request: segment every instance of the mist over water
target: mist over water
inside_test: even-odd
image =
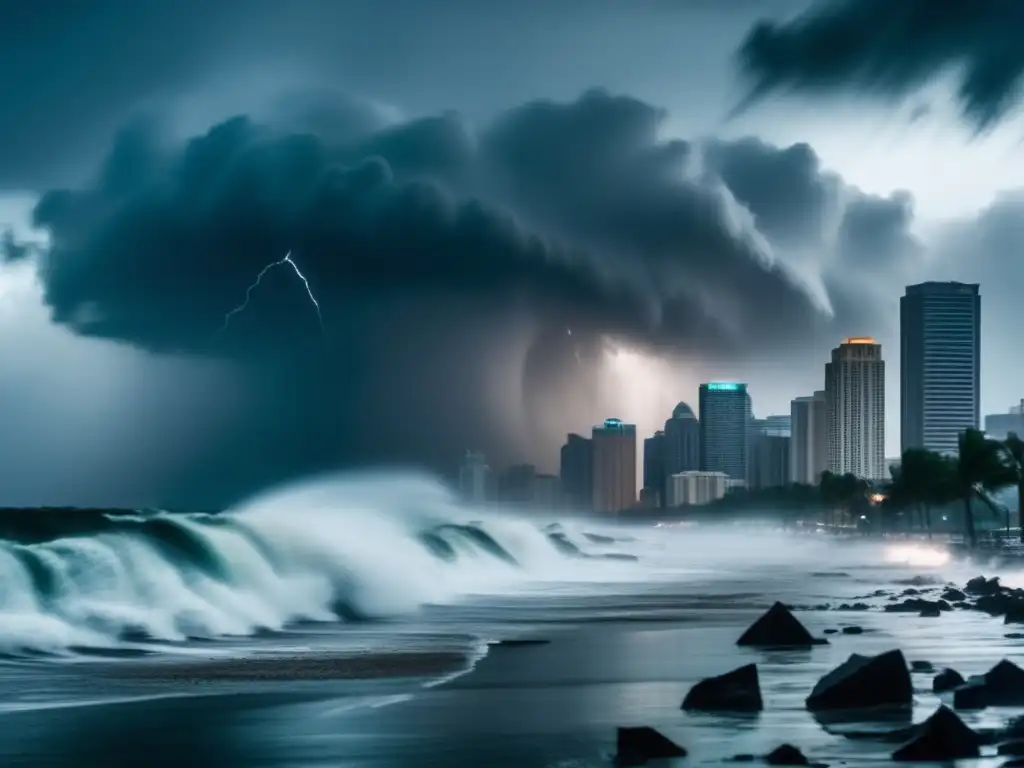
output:
[[[793,536],[763,526],[632,528],[576,519],[560,521],[545,512],[506,513],[467,507],[434,478],[413,473],[380,472],[320,477],[273,491],[219,514],[141,513],[129,516],[98,515],[92,529],[0,540],[0,652],[66,653],[78,648],[171,647],[188,640],[237,637],[284,629],[297,622],[350,622],[411,616],[424,606],[458,602],[475,596],[528,594],[552,590],[585,593],[629,592],[628,584],[761,578],[869,565],[938,567],[947,563],[929,550],[886,552],[878,542],[839,545],[822,536]],[[635,555],[636,562],[601,557]]]

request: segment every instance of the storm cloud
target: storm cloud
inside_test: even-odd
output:
[[[151,119],[125,125],[88,186],[46,192],[35,207],[34,220],[48,240],[36,263],[44,300],[54,322],[78,334],[132,345],[150,353],[231,360],[244,374],[252,414],[245,427],[219,440],[227,458],[193,480],[221,498],[288,474],[343,464],[399,461],[444,468],[467,446],[480,446],[498,463],[551,453],[563,433],[598,417],[609,403],[595,383],[610,343],[705,365],[765,356],[796,361],[813,358],[822,338],[877,331],[876,296],[861,293],[857,302],[844,302],[838,260],[870,250],[879,268],[877,241],[855,233],[874,222],[902,233],[906,218],[859,214],[858,205],[906,210],[906,200],[853,195],[839,178],[823,171],[809,146],[778,148],[753,139],[713,144],[662,139],[665,112],[638,99],[593,90],[570,102],[530,101],[476,127],[452,113],[396,122],[352,100],[320,94],[262,119],[239,115],[181,143]],[[260,272],[289,253],[319,303],[319,318],[301,278],[287,263],[271,268],[253,289]],[[225,322],[225,317],[249,295],[249,305]],[[270,445],[258,454],[231,448]],[[793,201],[789,210],[778,207],[779,196]]]
[[[1024,50],[1019,42],[1024,23],[1024,5],[1006,0],[898,0],[818,0],[809,10],[786,22],[762,21],[752,28],[739,51],[739,63],[751,86],[750,101],[755,101],[773,92],[795,91],[821,95],[846,90],[890,97],[904,97],[946,74],[955,79],[955,95],[964,118],[980,130],[988,129],[1019,104],[1024,67]]]

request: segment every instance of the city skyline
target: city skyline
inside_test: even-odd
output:
[[[218,508],[311,473],[388,465],[445,473],[468,446],[482,451],[494,467],[529,461],[553,469],[563,437],[613,415],[652,435],[681,400],[696,408],[700,382],[748,382],[758,416],[788,413],[792,397],[821,390],[820,363],[843,337],[871,335],[888,351],[886,455],[899,453],[899,299],[904,286],[947,279],[983,286],[980,412],[1003,412],[1021,397],[1015,371],[1023,280],[1012,256],[1024,249],[1022,170],[1016,72],[983,93],[943,67],[964,51],[935,50],[937,66],[893,67],[887,45],[868,46],[829,70],[824,101],[812,86],[810,52],[830,50],[826,31],[860,22],[844,2],[805,25],[810,0],[546,3],[415,2],[83,3],[54,0],[43,24],[31,3],[0,34],[9,119],[0,128],[0,455],[3,504]],[[884,100],[862,74],[871,71],[915,72],[926,81],[894,78]],[[999,68],[975,32],[998,24],[973,25],[971,72]],[[904,34],[910,22],[879,4],[879,19]],[[367,45],[385,27],[399,46]],[[754,39],[769,41],[778,56],[764,58]]]

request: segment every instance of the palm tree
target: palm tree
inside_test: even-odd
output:
[[[1017,476],[1016,480],[1018,501],[1018,524],[1021,528],[1021,539],[1024,543],[1024,440],[1021,440],[1015,432],[1010,432],[1003,442],[1006,450],[1013,462]]]
[[[900,464],[892,467],[893,481],[890,492],[896,505],[916,510],[927,533],[928,539],[932,538],[931,511],[932,505],[939,505],[950,501],[950,465],[947,459],[936,452],[921,448],[910,448],[903,452]]]
[[[958,456],[951,461],[954,469],[950,478],[953,484],[948,493],[963,500],[965,533],[968,546],[972,548],[978,544],[972,509],[972,500],[977,497],[984,499],[985,493],[1018,483],[1018,474],[1009,453],[1002,444],[985,436],[983,432],[969,428],[958,437]]]

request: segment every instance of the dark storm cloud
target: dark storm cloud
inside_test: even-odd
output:
[[[824,172],[817,154],[808,144],[801,143],[780,149],[753,137],[731,142],[710,142],[704,156],[710,168],[720,175],[736,197],[753,212],[758,228],[781,246],[800,248],[810,246],[823,247],[823,241],[839,213],[839,197],[842,185],[838,176]]]
[[[526,302],[594,330],[694,349],[735,349],[745,343],[734,327],[755,324],[768,335],[757,344],[789,342],[816,313],[810,301],[771,260],[759,235],[725,188],[684,176],[688,145],[657,139],[663,113],[637,100],[594,91],[569,104],[537,102],[510,111],[475,137],[452,114],[388,127],[348,145],[332,146],[312,135],[291,133],[241,117],[220,124],[180,148],[164,149],[151,125],[134,125],[121,133],[91,190],[57,190],[44,195],[35,210],[35,223],[48,231],[53,245],[43,264],[45,295],[55,319],[82,333],[127,341],[155,350],[210,351],[225,311],[237,303],[259,271],[291,249],[322,301],[328,326],[344,322],[349,297],[421,295],[486,297],[498,302]],[[259,311],[276,328],[287,328],[305,298],[298,290]],[[737,314],[702,305],[709,297],[736,307]]]
[[[814,149],[804,142],[779,148],[754,137],[732,141],[713,141],[708,143],[704,156],[708,168],[720,176],[738,201],[750,210],[758,227],[782,252],[812,249],[827,270],[871,269],[872,274],[902,272],[914,266],[923,248],[911,232],[914,221],[914,200],[908,192],[898,191],[886,197],[872,195],[846,184],[839,175],[824,169]]]
[[[750,31],[739,52],[741,68],[752,84],[752,101],[775,91],[801,91],[820,94],[845,89],[889,96],[906,96],[945,72],[957,78],[957,98],[964,117],[981,130],[990,127],[1018,103],[1024,67],[1024,49],[1019,42],[1024,24],[1024,4],[1008,0],[820,0],[808,10],[788,22],[761,21]]]
[[[857,196],[848,203],[839,228],[839,253],[849,267],[870,270],[876,274],[880,271],[895,272],[916,266],[916,262],[923,252],[923,247],[910,232],[914,217],[912,196],[905,192],[898,192],[886,197],[863,195]]]
[[[786,226],[795,228],[779,245],[810,237],[795,212],[758,207],[772,198],[771,165],[750,164],[757,183],[743,183],[744,163],[729,160],[730,144],[716,148],[723,178],[700,168],[698,147],[659,138],[664,113],[639,100],[592,90],[571,103],[529,102],[472,131],[455,114],[388,124],[344,101],[334,110],[318,96],[317,119],[298,132],[294,120],[235,117],[184,143],[172,141],[154,121],[133,122],[122,130],[90,186],[50,191],[40,199],[33,216],[50,240],[38,263],[45,301],[55,321],[83,335],[116,340],[157,352],[228,356],[252,371],[246,426],[208,440],[201,455],[218,457],[189,470],[189,484],[221,498],[288,474],[345,463],[391,460],[445,467],[467,446],[482,446],[497,463],[535,457],[602,406],[589,386],[601,363],[602,338],[711,359],[734,359],[747,353],[795,355],[820,336],[861,330],[872,300],[863,296],[855,313],[829,317],[774,258],[770,240]],[[779,152],[776,195],[798,194],[816,216],[813,193],[834,183],[819,171],[812,151],[759,146],[763,153]],[[251,304],[220,333],[227,312],[240,303],[261,270],[290,251],[321,305],[323,334],[305,286],[288,265],[274,267],[251,295]],[[555,411],[563,424],[539,417]]]

